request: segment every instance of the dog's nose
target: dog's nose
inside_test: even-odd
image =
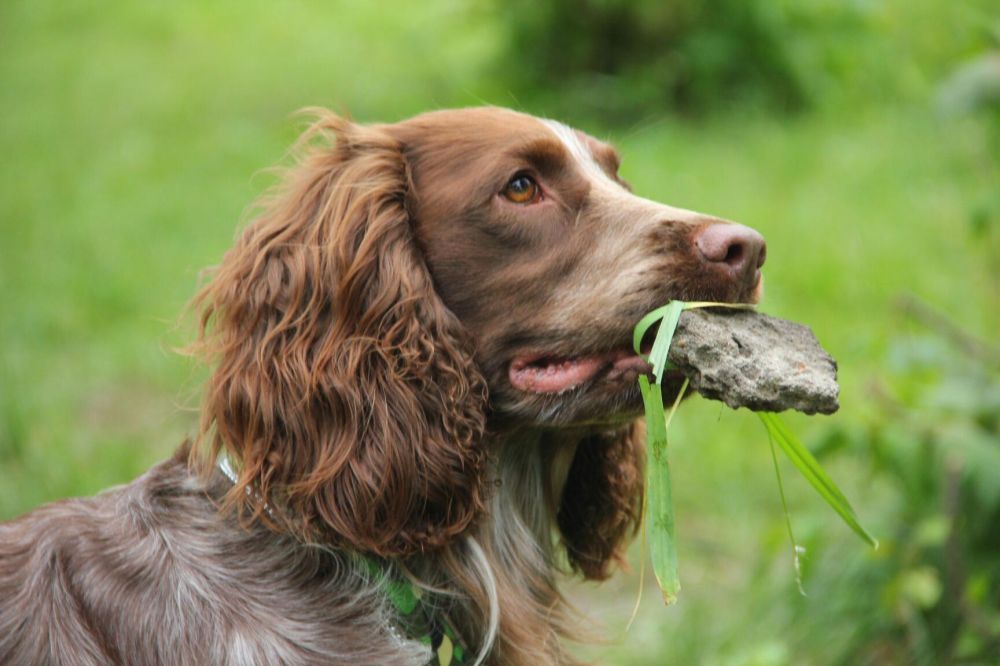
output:
[[[697,251],[703,261],[707,264],[723,268],[735,278],[743,278],[755,284],[759,278],[759,270],[765,261],[766,253],[766,244],[762,235],[749,227],[733,223],[713,223],[700,230],[694,240]]]

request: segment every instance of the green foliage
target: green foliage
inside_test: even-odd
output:
[[[792,114],[822,106],[848,110],[873,102],[894,103],[924,99],[949,71],[949,65],[982,48],[993,33],[990,21],[996,18],[995,0],[968,0],[950,5],[939,0],[884,0],[877,2],[826,0],[563,0],[541,3],[524,0],[493,1],[494,11],[506,29],[505,45],[500,49],[493,69],[515,101],[546,110],[550,115],[619,124],[643,121],[668,113],[692,117],[734,113]]]
[[[1000,153],[1000,20],[989,30],[989,44],[983,50],[964,60],[953,69],[937,90],[937,104],[940,111],[946,117],[975,117],[982,122],[986,136],[981,147],[983,163],[995,173],[1000,170],[1000,162],[997,158]],[[979,242],[991,252],[993,261],[1000,265],[1000,187],[994,189],[986,196],[974,202],[969,217],[969,229]]]
[[[1000,651],[1000,498],[1000,348],[979,343],[916,301],[907,300],[907,309],[935,328],[895,340],[889,351],[893,369],[874,386],[874,400],[891,419],[877,418],[851,428],[832,428],[820,448],[824,456],[839,452],[868,459],[870,478],[890,491],[883,520],[888,529],[882,555],[865,562],[837,584],[872,591],[862,608],[849,611],[866,619],[842,655],[845,663],[869,663],[875,659],[895,663],[983,663]]]
[[[582,107],[606,119],[631,120],[643,115],[673,110],[694,114],[747,102],[782,111],[800,110],[806,103],[805,91],[784,39],[787,28],[781,9],[766,0],[684,0],[669,2],[654,0],[556,0],[542,3],[526,0],[499,3],[510,39],[499,65],[501,77],[518,96],[540,94],[543,102],[564,113]]]

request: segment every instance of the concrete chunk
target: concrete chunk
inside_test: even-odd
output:
[[[837,363],[821,346],[809,327],[756,312],[716,308],[687,310],[681,315],[668,356],[670,363],[689,378],[691,387],[707,398],[721,401],[733,408],[746,407],[752,410],[777,412],[792,409],[808,414],[837,412],[838,405]]]

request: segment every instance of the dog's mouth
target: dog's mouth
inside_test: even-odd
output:
[[[569,354],[546,352],[527,352],[515,356],[509,364],[508,378],[512,388],[526,393],[539,394],[562,394],[588,384],[599,382],[617,386],[635,383],[639,376],[644,375],[652,379],[652,367],[643,357],[648,357],[659,325],[654,325],[645,335],[640,347],[642,355],[636,354],[631,345],[624,345],[610,350],[589,353]],[[763,278],[759,277],[751,293],[742,301],[754,303],[759,301],[763,286]],[[664,378],[681,378],[683,373],[667,370]]]
[[[531,393],[560,393],[573,389],[602,375],[609,380],[635,381],[640,374],[650,374],[652,368],[645,360],[630,350],[624,348],[607,352],[575,356],[556,356],[541,354],[526,354],[515,357],[510,364],[509,381],[515,389]]]
[[[539,352],[516,355],[510,363],[508,375],[511,386],[520,391],[537,394],[558,394],[567,392],[587,384],[599,382],[620,386],[634,384],[642,374],[652,378],[652,367],[645,359],[651,349],[656,327],[644,338],[641,348],[643,355],[636,354],[630,345],[605,351],[572,355],[567,355]]]

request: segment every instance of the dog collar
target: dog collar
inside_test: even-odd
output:
[[[465,646],[460,640],[456,632],[443,613],[435,614],[421,600],[421,592],[411,581],[391,574],[390,569],[384,561],[372,556],[364,556],[363,560],[368,568],[370,574],[381,581],[380,586],[383,593],[396,611],[398,623],[408,637],[430,647],[433,653],[432,659],[428,662],[428,666],[448,666],[452,664],[465,664],[468,654]]]
[[[467,650],[446,618],[442,622],[422,603],[419,589],[410,580],[391,575],[390,569],[385,562],[373,556],[361,556],[370,576],[380,582],[380,589],[395,610],[397,622],[408,637],[430,647],[434,655],[427,666],[447,666],[466,663]],[[217,458],[217,468],[234,485],[238,483],[238,476],[226,452],[221,452]],[[272,510],[255,489],[246,486],[247,494],[263,505],[266,512],[273,517]],[[396,635],[395,627],[389,627]]]

